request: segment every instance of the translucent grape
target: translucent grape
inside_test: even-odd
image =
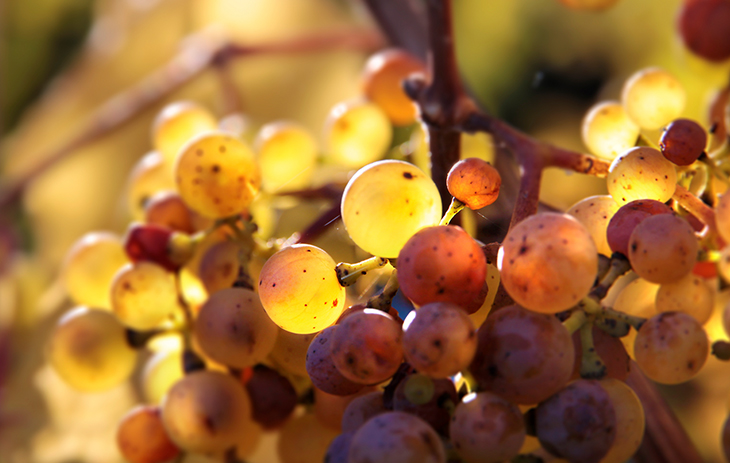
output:
[[[129,411],[121,420],[117,428],[117,445],[123,457],[131,463],[161,463],[174,458],[179,454],[179,450],[169,438],[162,423],[159,407],[143,406],[138,406]]]
[[[685,107],[686,93],[680,82],[672,75],[663,69],[654,67],[640,70],[627,79],[623,87],[621,100],[630,118],[643,129],[651,130],[659,128],[680,116]]]
[[[637,363],[644,373],[651,379],[657,382],[667,384],[675,384],[687,381],[699,372],[709,355],[709,344],[707,336],[701,325],[692,317],[684,313],[672,312],[665,312],[656,315],[643,324],[636,337],[634,351]]]
[[[610,256],[612,252],[607,239],[607,229],[610,221],[619,207],[610,195],[602,195],[600,196],[590,196],[574,204],[566,213],[572,216],[582,223],[593,239],[598,252],[603,255]]]
[[[457,306],[447,303],[436,302],[424,305],[419,309],[411,312],[404,323],[403,349],[406,359],[417,371],[436,378],[443,378],[452,376],[468,367],[472,360],[477,346],[477,341],[474,325],[466,313]]]
[[[616,4],[618,0],[561,0],[559,1],[569,8],[577,10],[583,10],[596,11],[606,9],[611,7]]]
[[[715,217],[717,229],[720,236],[724,241],[730,243],[730,192],[727,192],[719,196],[719,197],[715,207]]]
[[[561,389],[568,381],[573,371],[574,349],[570,334],[554,316],[536,313],[515,305],[503,308],[488,318],[477,332],[478,340],[477,352],[469,369],[482,389],[495,393],[513,402],[521,404],[532,404],[540,402]]]
[[[730,38],[727,32],[730,28],[730,4],[725,0],[694,0],[684,2],[679,14],[678,27],[679,33],[686,47],[694,53],[707,60],[715,62],[720,62],[730,58]]]
[[[182,101],[168,104],[160,112],[153,123],[152,136],[155,149],[160,152],[169,165],[173,165],[182,147],[193,137],[205,132],[216,130],[217,122],[211,113],[204,108],[192,102]]]
[[[608,192],[620,206],[635,200],[648,199],[665,202],[671,198],[676,189],[677,177],[675,166],[662,155],[658,150],[648,147],[636,147],[625,152],[615,159],[610,166],[607,181]]]
[[[232,287],[239,276],[239,270],[242,260],[243,250],[240,244],[235,241],[224,241],[213,244],[205,251],[199,265],[198,276],[208,292],[210,294],[220,290]]]
[[[614,159],[620,154],[634,146],[641,130],[628,116],[624,108],[618,101],[606,101],[594,104],[584,117],[582,124],[582,138],[589,151],[593,154],[610,161]]]
[[[629,460],[637,451],[643,440],[645,425],[645,419],[644,410],[640,400],[631,388],[617,379],[608,378],[600,381],[601,386],[608,393],[616,415],[616,433],[614,441],[607,454],[601,459],[601,463],[623,463]]]
[[[495,202],[499,194],[501,183],[501,177],[498,171],[487,162],[478,158],[468,158],[458,161],[451,169],[447,177],[447,187],[450,194],[467,205],[472,210],[480,209]]]
[[[678,119],[671,122],[665,129],[661,137],[659,145],[662,153],[668,160],[679,166],[686,166],[691,164],[696,161],[705,150],[707,142],[707,134],[703,128],[695,121],[687,119]]]
[[[334,362],[331,349],[334,333],[340,328],[339,324],[325,329],[314,338],[309,346],[306,355],[306,371],[314,386],[330,394],[343,396],[353,394],[361,390],[364,386],[358,382],[353,381],[343,375],[335,365]]]
[[[261,184],[261,175],[252,150],[241,141],[222,132],[212,132],[195,138],[185,145],[179,155],[175,164],[175,175],[178,191],[187,204],[195,211],[207,217],[216,218],[228,217],[243,212],[257,194]]]
[[[169,389],[184,376],[182,365],[182,352],[177,350],[171,351],[162,351],[155,353],[146,363],[142,375],[142,387],[146,401],[152,404],[159,404]]]
[[[251,399],[252,411],[252,418],[267,431],[281,427],[292,414],[298,402],[298,397],[296,391],[290,381],[275,370],[263,365],[256,365],[253,369],[253,374],[244,385]]]
[[[531,310],[544,313],[556,313],[572,307],[588,294],[595,280],[598,264],[596,247],[589,233],[581,223],[569,215],[554,213],[541,213],[527,218],[512,228],[505,237],[498,261],[502,283],[509,294],[516,302]]]
[[[128,210],[133,220],[143,220],[145,214],[144,210],[148,202],[152,196],[159,192],[164,191],[174,190],[175,186],[174,179],[171,173],[172,161],[168,165],[160,153],[153,150],[140,159],[133,168],[129,176],[127,188],[127,200]]]
[[[655,304],[656,296],[660,286],[641,278],[638,278],[629,283],[618,295],[614,304],[614,309],[621,312],[631,315],[644,318],[649,318],[657,313]]]
[[[402,161],[388,160],[371,164],[359,170],[349,181],[342,198],[341,209],[342,220],[352,240],[362,249],[374,255],[387,258],[395,258],[408,239],[421,228],[438,224],[441,218],[442,210],[441,200],[436,186],[431,179],[413,165]]]
[[[165,191],[154,194],[146,203],[144,220],[148,224],[158,225],[172,230],[190,234],[194,232],[195,229],[191,212],[178,193],[170,191]]]
[[[622,206],[618,210],[610,220],[605,232],[608,244],[611,251],[621,253],[628,256],[629,239],[635,227],[646,218],[653,215],[662,214],[670,214],[674,211],[663,203],[656,201],[647,199],[632,201]]]
[[[261,272],[258,288],[262,304],[272,321],[285,330],[301,334],[317,332],[333,324],[339,317],[345,306],[345,288],[341,286],[336,274],[334,260],[322,249],[310,245],[298,244],[281,249],[267,261]]]
[[[594,326],[592,332],[595,351],[604,363],[606,367],[606,377],[613,378],[623,381],[628,377],[630,366],[630,358],[621,340],[606,333],[602,330]],[[583,349],[579,331],[575,331],[572,336],[575,352],[575,360],[573,370],[572,378],[576,379],[580,377],[580,371]]]
[[[281,463],[321,463],[325,457],[328,447],[338,434],[337,431],[320,423],[314,414],[309,413],[294,418],[288,422],[282,429],[277,442],[277,451]]]
[[[111,286],[112,309],[122,323],[127,326],[137,330],[149,330],[157,327],[166,320],[171,320],[176,311],[180,310],[178,299],[178,293],[175,276],[156,264],[149,262],[140,262],[133,264],[127,264],[120,269],[115,276]]]
[[[50,363],[67,384],[80,391],[91,392],[107,390],[121,383],[129,377],[136,364],[137,353],[128,345],[124,328],[113,314],[103,311],[79,307],[70,311],[60,318],[51,336],[47,349],[47,355]]]
[[[261,128],[254,143],[261,171],[263,190],[271,192],[277,192],[300,189],[308,186],[311,180],[318,154],[318,145],[313,135],[305,128],[293,123],[280,121],[268,124]]]
[[[418,373],[408,376],[399,383],[393,396],[393,410],[407,412],[420,418],[426,422],[439,434],[445,436],[449,436],[449,425],[451,417],[450,410],[460,401],[453,383],[450,379],[432,379]],[[428,382],[428,396],[413,394],[424,388],[422,384],[424,380]],[[416,386],[412,387],[415,382]]]
[[[242,288],[228,288],[213,293],[201,308],[194,325],[194,335],[201,349],[215,361],[238,368],[244,368],[262,361],[270,353],[274,346],[278,329],[265,312],[257,294],[250,290]]]
[[[714,293],[710,286],[701,278],[691,273],[675,282],[661,285],[656,296],[656,310],[659,312],[683,312],[693,317],[701,324],[705,324],[709,319],[712,314],[714,303]]]
[[[341,425],[342,433],[358,431],[359,427],[371,418],[387,411],[383,402],[383,391],[373,391],[362,395],[358,396],[349,403],[345,409],[343,415]]]
[[[726,87],[713,94],[709,109],[709,127],[713,128],[708,152],[714,151],[726,142],[728,125],[730,127],[730,114],[726,115],[726,111],[730,97],[730,88]]]
[[[341,103],[332,108],[325,124],[325,137],[327,148],[326,157],[336,164],[350,168],[359,168],[365,165],[382,159],[390,146],[393,135],[393,129],[386,113],[376,104],[364,101],[358,100]]]
[[[273,349],[269,357],[275,364],[280,369],[287,372],[301,376],[307,376],[306,363],[306,356],[310,343],[317,333],[303,334],[296,334],[279,328],[279,332]]]
[[[481,392],[468,395],[459,403],[454,412],[450,427],[450,438],[459,456],[467,463],[498,463],[512,458],[518,454],[526,436],[525,424],[522,414],[517,406],[494,394],[487,392]]]
[[[68,252],[62,266],[61,273],[65,287],[72,301],[78,304],[104,309],[111,309],[111,302],[109,292],[109,288],[116,272],[128,261],[119,236],[106,232],[92,232],[86,234],[76,242]]]

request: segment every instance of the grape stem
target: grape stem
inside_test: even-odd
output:
[[[448,225],[455,216],[462,210],[466,207],[466,204],[454,197],[453,196],[450,205],[448,209],[439,223],[439,225]]]
[[[636,329],[638,331],[646,321],[646,319],[617,311],[609,307],[604,307],[600,305],[600,303],[591,297],[585,297],[578,305],[578,307],[586,311],[587,314],[595,316],[599,318],[607,318],[626,322]]]
[[[399,283],[397,277],[397,270],[394,269],[381,293],[368,299],[366,306],[372,308],[380,310],[387,313],[390,310],[392,302],[399,288]]]
[[[574,310],[571,314],[562,324],[571,335],[576,331],[580,329],[588,320],[585,310]]]
[[[355,282],[361,275],[365,275],[367,272],[384,266],[388,263],[388,259],[380,257],[375,256],[357,263],[351,264],[342,262],[337,264],[335,270],[339,281],[342,286],[349,286],[355,283]]]
[[[580,376],[585,379],[593,379],[598,380],[605,377],[607,370],[606,365],[596,351],[593,338],[593,320],[589,320],[580,327],[579,333],[582,349],[581,355]]]
[[[598,284],[591,291],[589,296],[594,299],[600,301],[605,297],[608,291],[618,278],[631,270],[631,265],[627,258],[622,253],[614,253],[611,257],[610,266],[608,272],[603,276]]]

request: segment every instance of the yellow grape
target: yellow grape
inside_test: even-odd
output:
[[[699,245],[693,229],[689,223],[681,218],[672,214],[660,214],[648,217],[636,226],[630,236],[628,257],[634,271],[641,277],[654,283],[663,284],[675,282],[691,272],[696,262]]]
[[[351,168],[358,168],[382,158],[386,153],[392,141],[393,131],[390,121],[384,111],[374,103],[363,101],[351,101],[338,104],[331,110],[325,125],[325,137],[327,144],[327,157],[336,164]]]
[[[272,321],[285,330],[295,333],[304,334],[317,332],[333,324],[339,317],[345,306],[345,288],[341,286],[335,272],[336,263],[326,252],[315,246],[299,244],[281,249],[268,260],[261,271],[258,289],[262,304]]]
[[[171,172],[172,163],[166,163],[160,152],[152,151],[144,156],[136,163],[131,172],[128,179],[127,190],[127,204],[128,210],[133,220],[143,220],[145,215],[145,208],[150,198],[159,192],[172,190],[175,188],[174,181]]]
[[[162,423],[159,407],[139,405],[130,410],[120,421],[117,428],[116,439],[120,452],[129,463],[159,463],[173,459],[179,454],[179,450],[169,439]]]
[[[107,390],[119,384],[128,378],[135,366],[137,355],[127,342],[124,328],[113,314],[104,311],[78,307],[61,317],[51,337],[48,347],[48,359],[60,376],[71,386],[81,391],[91,392]]]
[[[616,435],[613,443],[607,454],[601,459],[601,463],[623,463],[631,459],[643,441],[645,426],[645,416],[643,407],[639,399],[632,389],[623,382],[612,378],[608,378],[600,381],[601,385],[608,394],[613,405],[616,416]]]
[[[658,312],[683,312],[695,318],[700,324],[704,324],[710,319],[714,306],[714,292],[702,279],[696,275],[689,273],[678,281],[661,285],[656,297],[656,308]]]
[[[241,246],[237,241],[227,240],[216,243],[211,246],[204,252],[198,268],[198,276],[210,295],[217,291],[232,287],[239,275],[239,271],[244,251]]]
[[[175,276],[160,266],[151,262],[142,261],[132,264],[128,264],[121,268],[115,276],[111,286],[111,297],[112,309],[122,323],[131,328],[142,331],[156,328],[163,322],[171,319],[179,308],[178,299],[178,294]]]
[[[654,67],[640,70],[627,79],[623,87],[621,99],[627,113],[632,120],[643,129],[651,130],[658,129],[680,116],[685,107],[686,93],[680,82],[673,75],[660,68]]]
[[[181,149],[190,139],[204,132],[216,130],[218,124],[212,114],[204,108],[192,102],[183,101],[169,104],[163,108],[156,118],[153,124],[152,136],[155,149],[160,152],[167,163],[172,166]]]
[[[277,442],[277,452],[281,463],[321,463],[324,459],[325,455],[330,444],[339,433],[338,431],[322,424],[314,414],[304,414],[290,420],[282,429]]]
[[[160,351],[156,353],[146,362],[142,375],[142,388],[146,402],[154,404],[159,404],[169,389],[178,381],[183,378],[184,374],[182,367],[182,352],[178,350]]]
[[[362,249],[374,255],[387,258],[395,258],[411,236],[422,228],[438,224],[441,218],[442,210],[440,195],[434,182],[414,165],[401,161],[387,160],[370,164],[359,170],[350,180],[344,192],[341,205],[342,220],[352,240]]]
[[[623,205],[635,200],[648,199],[665,202],[671,198],[676,189],[677,177],[675,165],[666,159],[659,150],[649,147],[636,147],[627,151],[615,159],[610,166],[607,181],[608,192],[618,204]]]
[[[597,249],[599,253],[607,256],[611,256],[612,252],[607,239],[607,228],[610,221],[613,216],[619,208],[619,206],[610,195],[600,195],[585,198],[572,206],[566,213],[574,217],[583,224],[592,237]]]
[[[270,358],[278,368],[284,371],[305,377],[307,376],[306,363],[306,359],[308,348],[317,333],[301,334],[296,334],[279,328],[278,335],[273,349],[270,355]]]
[[[715,219],[719,235],[725,242],[730,242],[730,192],[726,192],[719,196],[715,209]]]
[[[66,290],[74,303],[102,309],[111,309],[109,287],[116,273],[128,260],[120,237],[112,233],[106,232],[92,232],[86,234],[74,244],[67,254],[62,267],[61,273]]]
[[[576,10],[598,11],[609,8],[616,4],[618,0],[558,0],[567,7]]]
[[[312,177],[318,154],[318,146],[314,136],[305,128],[293,123],[280,121],[268,124],[262,127],[257,136],[254,144],[262,174],[263,190],[270,192],[279,192],[283,190],[296,190],[308,186]]]
[[[622,153],[635,145],[640,132],[639,128],[628,116],[622,105],[618,102],[612,101],[606,101],[595,104],[584,117],[582,124],[582,138],[591,153],[608,160],[612,160]]]
[[[619,291],[613,306],[614,309],[621,312],[643,318],[650,318],[657,313],[655,302],[657,293],[659,289],[659,285],[650,282],[642,278],[638,278],[632,281]],[[637,332],[632,329],[627,336],[620,338],[628,354],[635,359],[634,350],[634,343]]]
[[[207,217],[218,218],[232,216],[243,212],[258,193],[261,183],[261,175],[252,150],[243,142],[223,132],[211,132],[195,138],[185,145],[178,156],[175,166],[175,176],[179,193],[188,205],[197,212]]]

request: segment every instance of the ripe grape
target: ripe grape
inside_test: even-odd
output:
[[[172,230],[156,225],[132,223],[124,237],[124,248],[130,260],[135,263],[145,261],[152,262],[172,272],[177,270],[192,256],[192,247],[189,246],[182,252],[175,248],[176,239],[180,242],[186,240],[189,244],[189,239],[186,235],[178,233],[174,234]]]
[[[117,428],[116,438],[118,447],[123,457],[131,463],[161,463],[174,458],[179,454],[179,450],[169,438],[162,423],[159,407],[143,406],[137,406],[128,412],[121,420]]]
[[[284,371],[300,376],[307,376],[306,361],[306,357],[307,351],[316,334],[317,333],[301,334],[292,333],[283,329],[279,329],[275,344],[270,356],[270,358],[277,367]]]
[[[127,204],[128,210],[133,220],[143,220],[145,215],[145,208],[150,199],[158,192],[165,191],[174,190],[175,186],[174,179],[171,173],[172,161],[168,164],[159,152],[152,151],[140,159],[133,168],[129,176],[127,188]]]
[[[60,318],[51,336],[47,351],[49,362],[65,382],[77,390],[88,392],[102,391],[112,388],[128,378],[135,366],[137,356],[135,351],[128,345],[124,328],[113,314],[106,311],[77,307]]]
[[[531,310],[544,313],[556,313],[572,307],[588,294],[595,280],[598,264],[596,247],[589,233],[581,223],[569,215],[554,213],[540,213],[523,220],[510,230],[504,240],[499,259],[501,281],[510,296],[518,303]]]
[[[512,458],[518,454],[523,444],[526,434],[525,425],[522,414],[517,406],[498,396],[489,392],[480,392],[467,395],[456,408],[450,424],[450,438],[458,454],[467,463],[498,463]]]
[[[165,191],[154,194],[147,202],[145,208],[145,217],[144,219],[147,224],[158,225],[172,230],[190,234],[195,232],[194,219],[190,210],[177,192]]]
[[[383,391],[376,390],[359,396],[355,398],[348,404],[343,413],[341,425],[342,433],[358,431],[359,427],[371,418],[387,411],[383,402]]]
[[[263,360],[273,348],[278,330],[264,310],[257,294],[250,290],[242,288],[228,288],[213,293],[202,307],[195,322],[194,335],[201,349],[215,361],[238,368],[244,368],[255,364]]]
[[[213,293],[220,290],[232,287],[238,278],[244,250],[239,243],[231,240],[215,243],[206,250],[203,255],[199,265],[198,276],[209,294]]]
[[[308,413],[294,418],[288,422],[282,429],[277,442],[277,450],[281,463],[322,463],[328,448],[337,435],[337,431],[320,423],[314,414]]]
[[[350,445],[355,432],[344,432],[339,435],[331,442],[324,459],[324,463],[348,463],[348,458]]]
[[[340,327],[340,324],[325,329],[316,336],[312,341],[306,353],[306,371],[314,386],[329,394],[345,396],[353,394],[361,390],[364,386],[358,382],[353,381],[344,376],[334,364],[331,348],[334,334]]]
[[[627,79],[623,87],[621,100],[630,118],[643,129],[651,130],[659,128],[680,116],[685,107],[686,93],[680,82],[672,75],[663,69],[655,67],[640,70]]]
[[[477,352],[470,367],[470,371],[483,389],[493,392],[513,402],[521,404],[532,404],[540,402],[564,387],[573,372],[574,350],[571,335],[554,316],[536,313],[515,305],[501,309],[487,320],[477,332],[478,340]]]
[[[460,306],[468,313],[473,313],[481,306],[486,296],[487,287],[485,281],[487,270],[485,257],[480,246],[459,226],[443,225],[424,228],[415,233],[405,244],[398,255],[398,279],[402,292],[413,302],[420,305],[436,302],[448,302]]]
[[[142,373],[142,387],[146,401],[152,404],[159,404],[169,389],[179,380],[183,378],[184,374],[182,362],[182,352],[178,350],[167,351],[163,350],[155,353],[146,363]]]
[[[364,424],[355,434],[350,444],[349,463],[366,463],[370,462],[391,463],[417,462],[422,463],[446,463],[445,451],[441,440],[434,430],[423,420],[413,415],[402,412],[395,411],[377,415]]]
[[[719,196],[719,197],[715,207],[715,217],[717,230],[721,238],[726,242],[730,242],[730,192],[727,192]]]
[[[665,202],[671,198],[676,189],[677,177],[675,166],[662,155],[658,150],[648,147],[636,147],[625,152],[615,159],[610,166],[607,181],[608,192],[618,204],[623,205],[635,200],[648,199]]]
[[[587,197],[573,205],[566,213],[572,216],[582,223],[593,239],[598,252],[603,255],[610,256],[612,252],[607,237],[607,229],[609,224],[619,207],[611,196],[607,195]]]
[[[730,415],[724,422],[721,435],[721,439],[722,449],[726,459],[730,459]]]
[[[314,411],[315,415],[321,423],[333,429],[340,431],[344,412],[350,402],[356,398],[374,391],[376,387],[364,387],[357,392],[346,396],[329,394],[314,386]]]
[[[669,214],[673,213],[672,209],[660,202],[654,200],[647,199],[632,201],[620,207],[608,224],[605,232],[607,241],[611,251],[618,252],[628,256],[629,239],[635,227],[646,218],[653,215],[662,214]]]
[[[359,170],[349,181],[344,192],[341,205],[341,213],[343,222],[351,239],[362,249],[374,255],[387,258],[395,258],[410,237],[421,228],[438,224],[442,213],[441,200],[436,186],[433,181],[415,166],[401,161],[387,160],[370,164]]]
[[[656,295],[661,286],[641,278],[637,278],[624,287],[619,293],[614,303],[613,308],[618,311],[631,315],[643,318],[649,318],[657,313],[655,305]]]
[[[342,375],[352,381],[364,384],[376,384],[393,376],[403,360],[402,338],[403,334],[401,327],[390,315],[375,309],[365,309],[364,311],[355,313],[339,324],[331,339],[331,353],[333,362]]]
[[[621,340],[606,333],[602,330],[594,326],[592,332],[595,351],[604,363],[606,367],[606,376],[610,378],[615,378],[624,382],[629,374],[630,364],[630,358]],[[573,332],[572,339],[574,344],[575,358],[573,369],[572,378],[576,379],[580,377],[580,371],[583,349],[579,331]]]
[[[726,113],[730,99],[730,87],[725,87],[713,95],[709,108],[708,114],[709,124],[712,130],[711,142],[707,152],[712,152],[721,146],[726,142],[728,130],[728,126],[730,126],[730,113],[726,117]]]
[[[167,104],[157,116],[153,124],[152,137],[155,149],[160,152],[167,163],[172,166],[181,149],[191,138],[205,132],[216,130],[217,122],[210,112],[196,103],[184,101]]]
[[[443,378],[452,376],[468,367],[472,360],[477,346],[477,341],[474,325],[466,313],[457,306],[449,303],[436,302],[425,305],[418,309],[411,312],[404,323],[403,348],[406,359],[418,372],[437,378]]]
[[[439,434],[445,436],[449,435],[450,412],[459,400],[454,384],[450,379],[433,379],[416,372],[408,376],[401,381],[396,388],[393,397],[393,410],[405,412],[415,415],[425,421]]]
[[[661,285],[656,296],[656,310],[659,312],[683,312],[693,317],[701,324],[705,324],[709,319],[712,314],[714,303],[714,293],[710,286],[704,282],[702,278],[690,273],[679,280],[675,282]]]
[[[223,218],[241,213],[248,207],[260,189],[261,175],[252,150],[243,142],[223,132],[212,132],[197,137],[188,142],[180,152],[175,165],[175,175],[178,191],[184,200],[194,211],[211,218]]]
[[[256,365],[253,369],[253,375],[246,381],[245,386],[251,399],[252,411],[252,417],[264,430],[271,430],[281,427],[292,414],[297,404],[298,399],[296,391],[289,380],[275,370],[263,365]]]
[[[464,203],[472,210],[477,210],[495,202],[499,194],[501,183],[501,177],[498,171],[487,162],[478,158],[468,158],[458,161],[451,169],[447,177],[447,187],[450,194]]]
[[[272,321],[285,330],[301,334],[317,332],[333,324],[339,317],[345,306],[345,288],[340,285],[335,270],[336,263],[326,252],[315,246],[300,244],[281,249],[266,262],[261,272],[258,289],[262,304]]]
[[[643,324],[636,337],[634,349],[637,364],[648,377],[654,381],[666,384],[677,384],[688,380],[698,373],[706,361],[709,354],[709,344],[707,336],[701,325],[692,317],[686,314],[677,312],[665,312],[656,315]]]
[[[662,153],[668,160],[679,166],[686,166],[695,162],[704,151],[707,143],[707,135],[704,129],[695,121],[688,119],[676,119],[669,124],[665,129],[661,137],[659,145]]]
[[[616,415],[616,433],[614,441],[608,453],[601,459],[601,463],[623,463],[629,460],[637,451],[643,440],[645,425],[645,419],[644,410],[640,400],[631,388],[617,379],[608,378],[600,381],[601,386],[608,393]]]
[[[425,73],[426,67],[424,63],[404,50],[398,49],[386,49],[371,56],[366,63],[363,72],[363,92],[368,99],[378,105],[385,112],[392,123],[397,126],[406,126],[415,122],[417,114],[417,109],[415,105],[405,93],[403,89],[403,81],[410,75],[416,73]]]
[[[730,58],[730,37],[727,32],[730,28],[730,3],[726,0],[693,0],[683,2],[678,19],[678,30],[684,43],[692,52],[709,61],[719,62]]]
[[[340,103],[333,107],[325,123],[325,137],[327,145],[327,158],[340,166],[351,168],[359,168],[365,165],[382,159],[390,146],[393,135],[393,129],[386,113],[377,104],[360,100]]]
[[[621,103],[614,101],[606,101],[594,104],[586,114],[582,123],[582,137],[583,141],[591,153],[610,161],[614,159],[620,154],[634,146],[641,130],[629,117]]]
[[[654,283],[664,284],[677,281],[691,272],[697,259],[698,243],[692,228],[686,221],[672,214],[661,214],[648,217],[636,226],[630,237],[628,257],[634,271],[643,278]]]
[[[251,406],[249,397],[242,384],[229,375],[219,372],[199,370],[185,376],[171,388],[162,403],[162,420],[171,439],[181,448],[190,452],[219,452],[234,446],[240,438],[239,431],[251,421]]]
[[[150,262],[136,262],[138,263],[124,265],[116,274],[111,286],[111,295],[112,309],[123,324],[134,329],[143,331],[153,329],[157,327],[166,320],[170,320],[180,308],[178,301],[178,291],[175,276],[157,264]]]
[[[276,192],[296,190],[308,186],[312,177],[318,154],[318,145],[313,135],[305,128],[295,123],[280,121],[267,124],[261,128],[255,140],[254,145],[261,171],[263,189],[268,192]]]

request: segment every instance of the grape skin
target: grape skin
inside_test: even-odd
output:
[[[335,331],[340,328],[338,324],[327,328],[318,334],[312,341],[306,353],[306,371],[314,386],[330,394],[343,396],[353,394],[361,390],[364,386],[358,382],[354,382],[343,375],[335,365],[333,360],[331,348]]]
[[[628,116],[621,103],[614,101],[605,101],[593,105],[586,114],[582,123],[582,137],[583,141],[591,153],[610,161],[614,159],[621,153],[634,146],[641,130]]]
[[[209,294],[232,287],[239,275],[239,270],[242,260],[243,250],[238,242],[232,240],[219,242],[212,245],[204,252],[199,265],[198,274],[201,281]]]
[[[276,341],[273,349],[269,357],[277,367],[286,372],[301,376],[307,376],[306,361],[307,350],[317,333],[301,334],[296,334],[279,328],[279,330]]]
[[[150,198],[145,207],[145,222],[148,224],[158,225],[172,230],[190,234],[195,231],[192,214],[190,210],[177,192],[168,191],[164,191],[155,194]]]
[[[253,375],[244,383],[251,399],[252,411],[252,417],[264,430],[272,430],[281,427],[292,414],[297,404],[298,398],[296,391],[290,381],[275,370],[263,365],[256,365],[253,369]]]
[[[594,326],[592,330],[595,351],[605,364],[607,377],[625,381],[628,376],[630,368],[630,358],[621,340],[606,333],[602,330]],[[577,331],[572,335],[575,351],[575,360],[573,370],[572,379],[576,379],[580,377],[580,369],[582,358],[582,344],[579,331]]]
[[[183,353],[178,350],[171,351],[160,351],[155,353],[145,364],[142,374],[142,387],[146,401],[152,404],[159,404],[169,389],[178,381],[183,378],[184,374],[182,367],[182,362],[181,357]]]
[[[711,317],[714,306],[714,294],[712,289],[704,282],[702,278],[690,273],[678,281],[661,285],[657,293],[656,300],[656,310],[659,312],[683,312],[695,318],[699,323],[704,325]]]
[[[635,200],[646,199],[652,199],[663,203],[670,199],[676,190],[677,176],[675,166],[662,155],[658,150],[648,147],[636,147],[625,152],[615,159],[609,168],[607,179],[608,192],[618,204],[623,205]]]
[[[501,177],[498,171],[487,162],[478,158],[467,158],[459,161],[452,167],[447,176],[447,188],[450,194],[464,203],[472,210],[477,210],[495,202],[498,197],[501,185]]]
[[[348,456],[351,442],[355,432],[344,432],[339,435],[333,440],[328,449],[324,459],[324,463],[348,463]]]
[[[137,406],[128,412],[121,420],[117,428],[116,438],[118,447],[123,457],[131,463],[160,463],[174,458],[179,454],[179,450],[169,438],[162,423],[159,407]]]
[[[629,239],[635,227],[646,218],[653,215],[662,214],[669,214],[673,213],[672,209],[658,201],[646,199],[632,201],[620,207],[608,224],[605,232],[608,244],[612,252],[619,252],[628,256]]]
[[[358,430],[363,424],[371,418],[377,415],[388,411],[385,407],[383,401],[383,392],[379,391],[373,391],[354,398],[346,407],[342,416],[341,427],[343,433],[354,432]]]
[[[707,135],[704,129],[695,121],[688,119],[678,119],[671,122],[665,129],[661,137],[659,145],[662,153],[666,158],[675,164],[681,166],[686,166],[690,165],[697,160],[704,151],[707,143]]]
[[[376,104],[361,100],[354,100],[341,103],[332,108],[325,124],[324,132],[327,143],[327,155],[330,160],[339,165],[349,168],[359,168],[367,164],[380,160],[386,153],[391,143],[393,135],[393,129],[386,113]]]
[[[724,0],[694,0],[684,2],[679,14],[678,29],[685,46],[704,59],[715,62],[720,62],[730,58],[730,38],[727,33],[730,27],[730,4]]]
[[[129,175],[126,188],[127,204],[127,209],[133,220],[143,220],[145,216],[145,208],[150,199],[157,193],[176,189],[174,179],[171,173],[172,166],[172,162],[166,163],[162,155],[156,151],[152,151],[143,156],[135,165]]]
[[[628,78],[623,86],[621,99],[626,111],[633,121],[643,129],[651,130],[659,128],[680,116],[685,107],[686,93],[679,81],[673,75],[660,68],[654,67],[640,70]]]
[[[645,425],[645,416],[643,407],[640,400],[631,388],[618,379],[608,378],[600,381],[601,386],[608,393],[616,415],[616,435],[613,443],[607,454],[601,459],[601,463],[623,463],[630,459],[639,448],[643,440]]]
[[[719,197],[715,207],[715,218],[718,232],[721,238],[726,242],[730,242],[730,192],[727,192],[719,196]]]
[[[318,463],[322,462],[331,443],[338,435],[337,431],[321,424],[314,414],[309,413],[292,418],[281,430],[277,443],[277,451],[281,463]]]
[[[572,216],[582,223],[590,234],[599,253],[610,257],[612,251],[607,236],[607,229],[610,222],[618,210],[619,207],[610,195],[599,195],[585,198],[572,206],[566,213]]]
[[[319,422],[330,428],[341,431],[341,426],[344,413],[348,405],[358,397],[362,396],[374,391],[375,387],[363,387],[358,392],[348,395],[337,395],[329,394],[314,386],[314,413]],[[380,393],[382,396],[382,392],[375,391]]]
[[[216,130],[217,122],[211,113],[196,103],[185,101],[171,103],[164,107],[156,117],[153,123],[152,136],[155,149],[160,152],[167,163],[172,166],[181,149],[190,139],[201,133]]]
[[[449,408],[455,406],[459,400],[454,384],[450,379],[431,379],[416,373],[408,376],[399,383],[393,396],[393,410],[409,413],[420,418],[430,425],[438,434],[448,437],[450,417]],[[419,397],[418,403],[414,403],[414,397],[409,396],[409,382],[413,380],[425,379],[433,383],[431,398]]]
[[[266,125],[261,128],[254,143],[254,147],[258,157],[258,162],[261,168],[263,189],[268,192],[290,191],[307,187],[313,175],[318,153],[318,145],[313,135],[305,128],[295,123],[284,121],[277,121]]]

